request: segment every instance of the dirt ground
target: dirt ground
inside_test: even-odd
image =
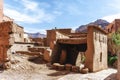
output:
[[[12,54],[11,59],[11,64],[12,62],[11,69],[5,70],[0,70],[0,80],[116,80],[116,74],[117,70],[115,69],[109,68],[105,70],[100,71],[95,73],[91,73],[85,74],[75,73],[67,71],[58,71],[50,69],[50,64],[45,62],[42,58],[43,57],[35,57],[37,56],[31,57],[26,55],[16,54]]]

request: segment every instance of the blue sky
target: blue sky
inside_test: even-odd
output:
[[[78,26],[83,25],[96,20],[99,19],[104,19],[110,22],[114,20],[116,18],[120,18],[120,0],[4,0],[4,14],[14,19],[15,22],[24,27],[25,31],[28,32],[34,33],[35,32],[45,33],[46,31],[47,30],[55,28],[55,27],[60,28],[69,28],[76,29]]]

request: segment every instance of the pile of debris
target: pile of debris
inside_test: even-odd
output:
[[[67,71],[71,71],[77,73],[81,73],[85,74],[89,72],[89,69],[84,67],[84,65],[79,66],[81,67],[69,64],[62,65],[58,63],[54,63],[52,66],[52,70],[53,69],[60,71],[67,70]]]

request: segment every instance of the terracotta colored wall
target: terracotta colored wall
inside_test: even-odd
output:
[[[39,45],[44,46],[44,39],[40,38],[30,38],[33,40],[31,41],[39,44]]]
[[[85,67],[89,68],[90,71],[93,71],[93,56],[94,52],[93,48],[94,50],[93,41],[93,29],[88,28],[87,41],[87,49],[85,55],[86,56]]]
[[[3,18],[3,0],[0,0],[0,22],[2,22]]]
[[[54,41],[56,41],[56,31],[61,32],[59,33],[70,34],[71,33],[71,29],[54,29],[50,30],[47,30],[47,46],[50,46],[51,43],[53,46]]]
[[[47,33],[47,46],[48,46],[52,49],[54,45],[54,41],[56,40],[56,35],[55,30],[48,30]]]
[[[12,31],[11,24],[12,26],[11,22],[3,22],[1,23],[0,24],[0,64],[6,61],[7,59],[7,50],[9,49],[10,43],[9,44],[10,34],[8,34]]]
[[[71,33],[71,29],[54,29],[50,30],[47,30],[47,46],[50,46],[51,49],[55,48],[54,47],[54,43],[55,45],[56,40],[58,37],[56,33],[56,31],[61,32],[59,33],[70,34]],[[61,36],[61,35],[60,34],[60,36]]]
[[[88,50],[86,52],[86,62],[85,66],[89,68],[91,72],[93,72],[101,70],[107,68],[107,37],[106,33],[105,33],[97,28],[93,27],[95,26],[90,26],[88,29],[87,41],[88,47],[87,45]]]

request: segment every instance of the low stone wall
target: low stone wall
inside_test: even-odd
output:
[[[46,49],[41,47],[42,48],[37,48],[31,47],[33,48],[28,48],[29,51],[34,52],[40,52],[44,53],[44,49]]]
[[[33,47],[35,45],[31,43],[14,43],[10,49],[11,52],[20,51],[28,51],[28,47]]]

